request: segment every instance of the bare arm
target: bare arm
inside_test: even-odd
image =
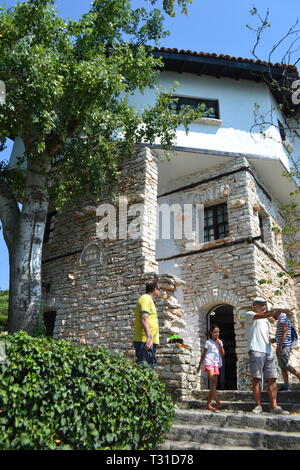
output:
[[[253,316],[253,320],[261,319],[266,318],[272,317],[276,319],[277,319],[280,314],[283,313],[288,314],[286,315],[291,316],[293,315],[293,311],[288,309],[273,309],[263,313],[257,313]]]
[[[142,325],[144,329],[147,339],[145,347],[146,351],[147,350],[151,349],[153,345],[153,341],[149,326],[148,313],[142,313],[141,320]]]
[[[217,340],[217,341],[220,353],[223,358],[225,356],[225,352],[224,347],[223,347],[220,339]]]
[[[204,349],[201,356],[199,364],[197,368],[197,373],[199,373],[201,365],[205,358],[207,352],[207,348],[204,348]]]

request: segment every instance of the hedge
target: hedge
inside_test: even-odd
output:
[[[149,369],[143,369],[120,356],[112,355],[106,349],[83,346],[77,346],[67,341],[44,337],[33,338],[22,331],[1,339],[6,342],[7,356],[6,364],[0,366],[0,449],[27,449],[31,450],[64,449],[85,450],[94,449],[153,449],[161,442],[164,434],[170,429],[174,415],[173,403],[155,372]]]
[[[7,326],[8,306],[8,294],[9,296],[8,290],[2,291],[0,289],[0,331],[2,331],[6,330]]]

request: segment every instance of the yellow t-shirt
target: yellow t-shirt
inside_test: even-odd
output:
[[[159,328],[158,317],[156,309],[154,302],[152,298],[149,294],[143,294],[138,300],[136,306],[135,313],[134,332],[133,341],[146,342],[147,338],[141,321],[141,317],[144,312],[148,313],[149,317],[148,316],[149,327],[152,337],[154,344],[159,344]]]

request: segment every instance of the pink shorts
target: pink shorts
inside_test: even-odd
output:
[[[206,372],[210,370],[213,371],[214,376],[215,375],[219,375],[219,367],[217,367],[213,366],[205,365],[204,371]]]

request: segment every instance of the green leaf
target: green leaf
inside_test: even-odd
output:
[[[153,449],[171,427],[174,411],[173,403],[157,375],[151,371],[142,369],[120,356],[114,356],[102,348],[79,347],[63,340],[56,340],[43,337],[34,338],[22,332],[4,337],[8,347],[8,359],[10,366],[1,372],[0,405],[0,449],[34,449],[39,450],[72,449],[76,450],[105,449]],[[78,364],[85,363],[84,371],[78,374]],[[43,373],[37,373],[42,368]]]

